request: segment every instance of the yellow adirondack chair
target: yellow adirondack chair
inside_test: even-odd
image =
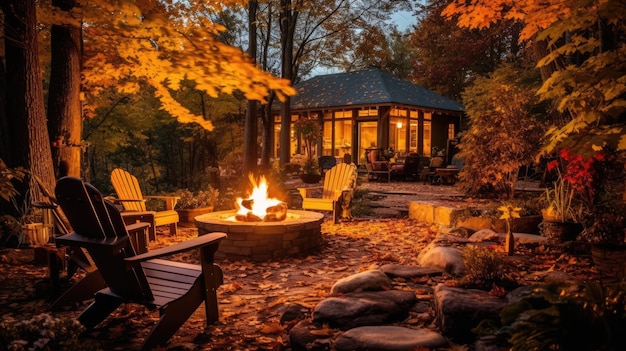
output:
[[[179,221],[179,214],[174,210],[178,197],[172,196],[143,196],[137,179],[127,171],[120,169],[114,169],[111,174],[111,181],[118,197],[117,201],[121,203],[124,209],[122,215],[126,223],[147,222],[151,224],[149,231],[149,236],[150,240],[156,240],[156,232],[155,227],[163,225],[170,225],[170,235],[175,235],[177,232],[177,224]],[[166,210],[162,211],[148,211],[145,202],[148,199],[159,199],[166,202]]]
[[[339,211],[343,208],[342,217],[349,216],[349,207],[353,191],[356,186],[357,172],[357,167],[353,164],[342,163],[333,167],[325,174],[323,187],[297,188],[303,198],[302,209],[312,210],[333,211],[333,222],[338,223]],[[312,191],[322,189],[322,198],[312,197]]]

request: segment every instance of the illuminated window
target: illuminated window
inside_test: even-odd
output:
[[[390,118],[389,133],[389,147],[400,153],[406,153],[407,142],[406,138],[407,130],[407,118],[402,118],[393,117]]]
[[[431,156],[431,121],[424,121],[424,130],[423,143],[423,147],[424,155],[429,156]]]
[[[361,117],[374,117],[378,116],[378,110],[376,107],[373,107],[369,108],[362,108],[362,109],[358,111],[358,116]]]

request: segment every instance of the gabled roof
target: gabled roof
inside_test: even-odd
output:
[[[318,109],[347,106],[386,104],[397,104],[459,112],[464,111],[464,106],[456,101],[442,96],[408,81],[394,76],[377,68],[359,71],[317,76],[295,85],[298,94],[291,99],[291,110],[310,109]]]

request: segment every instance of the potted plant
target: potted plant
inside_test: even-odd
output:
[[[562,176],[560,169],[561,165],[559,159],[548,163],[548,170],[557,172],[557,180],[553,182],[552,188],[546,188],[545,197],[547,207],[541,210],[543,219],[540,225],[540,231],[542,235],[553,241],[562,241],[573,240],[580,234],[582,227],[576,220],[580,211],[576,211],[575,188],[570,179]]]
[[[314,147],[317,145],[318,139],[321,135],[321,127],[319,123],[313,119],[307,118],[302,118],[295,122],[294,127],[296,134],[300,136],[303,143],[306,159],[303,165],[302,170],[301,179],[306,183],[317,183],[321,180],[321,175],[318,163],[314,156],[315,152]]]
[[[179,197],[175,209],[179,215],[181,225],[193,225],[195,217],[202,214],[212,212],[219,196],[219,190],[209,185],[208,190],[200,190],[195,193],[187,189],[179,190],[173,195]]]

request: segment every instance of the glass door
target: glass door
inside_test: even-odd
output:
[[[358,160],[359,164],[366,164],[365,157],[366,149],[372,147],[377,147],[377,128],[378,122],[374,121],[368,121],[366,122],[358,122],[358,135],[359,151]]]

